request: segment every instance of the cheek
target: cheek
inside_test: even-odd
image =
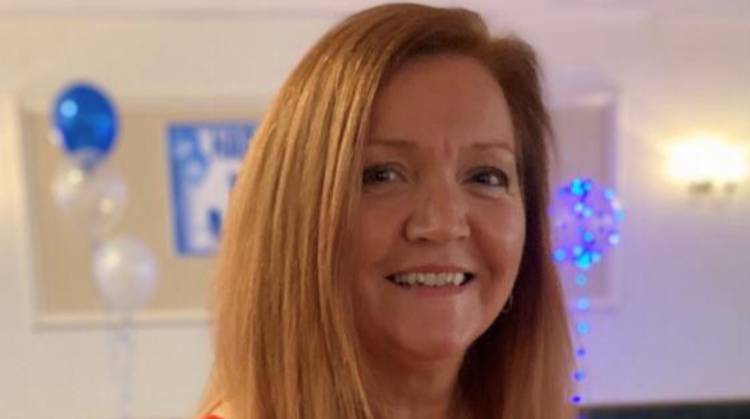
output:
[[[352,290],[356,328],[360,337],[370,345],[375,344],[382,335],[387,333],[387,324],[392,323],[389,319],[382,316],[382,301],[386,299],[385,293],[391,285],[386,283],[385,275],[389,274],[388,269],[392,269],[392,251],[397,244],[400,230],[399,226],[400,214],[396,208],[389,208],[381,203],[371,202],[364,202],[358,211],[357,230],[353,241],[354,267]]]
[[[495,279],[492,283],[496,286],[501,285],[503,289],[511,288],[516,278],[520,264],[526,236],[525,217],[522,205],[518,204],[503,206],[502,211],[496,211],[493,217],[483,217],[483,226],[474,231],[480,236],[478,239],[482,253],[491,277]]]
[[[524,209],[520,205],[502,221],[502,225],[497,230],[497,236],[495,239],[504,251],[508,254],[508,258],[517,260],[515,265],[520,264],[520,260],[523,250],[526,237],[526,227]]]
[[[394,209],[382,208],[383,204],[372,202],[363,202],[358,211],[357,229],[353,243],[354,269],[352,280],[352,296],[355,307],[355,314],[360,322],[372,323],[377,312],[378,302],[382,297],[384,276],[389,274],[391,251],[395,246],[398,239],[398,215]]]
[[[492,214],[483,214],[481,228],[478,224],[473,232],[478,252],[478,257],[483,263],[485,280],[477,282],[478,287],[475,303],[476,326],[472,338],[476,339],[483,334],[500,315],[503,308],[508,302],[516,282],[525,240],[525,217],[522,205],[502,205],[493,209]]]
[[[396,207],[370,202],[364,202],[359,209],[359,215],[354,243],[355,264],[358,279],[362,279],[367,273],[382,267],[386,263],[389,250],[393,248],[399,236],[401,215]]]

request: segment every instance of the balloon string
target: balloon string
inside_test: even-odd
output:
[[[118,419],[130,419],[131,415],[132,397],[132,379],[134,347],[132,336],[132,324],[130,316],[125,316],[117,320],[115,325],[108,330],[109,358],[110,371],[117,391]]]

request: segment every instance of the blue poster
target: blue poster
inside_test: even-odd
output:
[[[216,250],[219,240],[223,218],[228,204],[230,191],[235,181],[239,167],[256,127],[253,122],[223,122],[219,123],[174,123],[168,127],[168,154],[172,188],[173,234],[175,249],[180,256],[211,256]]]

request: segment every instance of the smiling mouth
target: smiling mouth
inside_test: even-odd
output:
[[[453,287],[463,287],[470,283],[476,276],[470,272],[460,273],[455,272],[453,273],[417,273],[397,274],[386,276],[388,281],[400,287],[405,288],[432,287],[432,288]]]

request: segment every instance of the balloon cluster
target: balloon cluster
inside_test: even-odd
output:
[[[52,190],[55,200],[65,215],[82,229],[93,243],[92,270],[99,293],[105,306],[111,313],[127,317],[144,307],[155,290],[158,272],[156,263],[148,247],[135,237],[111,237],[116,226],[123,216],[128,197],[128,188],[119,172],[105,162],[116,144],[119,123],[115,109],[110,100],[100,89],[90,83],[75,83],[65,88],[55,100],[52,111],[52,121],[57,144],[67,158],[53,177]]]

